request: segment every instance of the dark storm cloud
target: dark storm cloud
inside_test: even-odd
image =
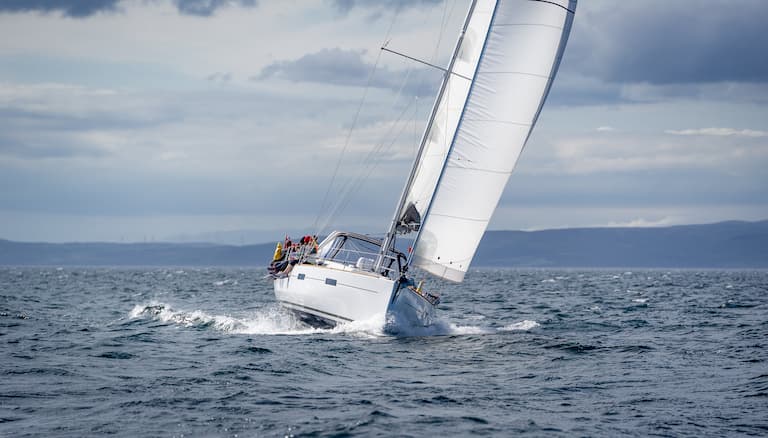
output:
[[[46,13],[59,12],[66,16],[78,18],[87,17],[100,12],[113,12],[117,10],[117,4],[122,0],[0,0],[0,13],[37,12]],[[181,15],[212,16],[218,8],[234,5],[242,7],[253,7],[257,6],[257,0],[172,0]]]
[[[373,65],[363,60],[364,50],[346,50],[338,48],[332,49],[323,49],[318,52],[305,55],[298,59],[291,61],[279,61],[264,67],[260,73],[251,79],[258,80],[274,78],[297,82],[310,82],[344,86],[365,86],[368,82],[370,77],[370,86],[377,88],[391,89],[397,91],[402,87],[406,93],[422,96],[432,94],[439,78],[439,71],[435,80],[435,72],[422,69],[413,70],[408,78],[404,77],[408,74],[403,71],[393,71],[386,68],[379,67],[371,77]]]
[[[623,2],[600,9],[579,8],[568,52],[569,67],[583,74],[618,83],[629,83],[645,82],[658,85],[723,82],[768,82],[768,59],[765,55],[765,24],[768,19],[768,2],[761,0],[679,0],[672,2],[665,0],[649,0],[640,2]]]

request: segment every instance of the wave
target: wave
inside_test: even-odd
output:
[[[212,314],[199,310],[190,311],[175,309],[168,304],[152,300],[149,304],[138,304],[128,313],[131,319],[147,319],[184,326],[204,329],[209,328],[226,333],[256,335],[294,335],[341,334],[365,338],[438,336],[461,335],[481,335],[512,331],[527,331],[539,326],[538,322],[526,320],[498,328],[469,325],[460,325],[445,319],[439,319],[428,326],[412,326],[395,323],[393,319],[383,314],[377,315],[365,320],[357,320],[328,329],[314,328],[307,325],[290,312],[276,305],[271,305],[239,317]]]
[[[539,327],[540,325],[538,322],[530,320],[524,320],[519,322],[508,325],[498,330],[501,331],[527,331]]]
[[[187,327],[210,328],[224,332],[238,334],[263,334],[267,335],[294,334],[309,334],[320,331],[304,324],[297,318],[276,306],[259,310],[250,315],[239,317],[212,314],[199,310],[188,311],[175,309],[166,303],[153,301],[148,304],[136,304],[129,314],[131,319],[148,318],[167,323],[171,323]]]

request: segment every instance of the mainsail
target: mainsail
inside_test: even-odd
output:
[[[438,99],[432,122],[426,130],[424,144],[412,179],[396,217],[398,231],[418,231],[411,263],[427,271],[451,281],[462,281],[514,167],[536,121],[556,73],[570,30],[577,0],[477,0],[472,4],[464,33]]]

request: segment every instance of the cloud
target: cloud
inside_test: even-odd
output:
[[[627,133],[622,135],[574,137],[557,141],[552,152],[554,160],[550,163],[547,172],[552,173],[587,174],[606,174],[618,172],[677,171],[697,171],[727,169],[748,173],[747,169],[758,163],[764,163],[768,157],[767,151],[759,144],[741,144],[735,140],[713,138],[709,141],[691,142],[683,138],[671,140],[658,136],[647,136],[634,133]]]
[[[349,13],[353,8],[360,8],[384,10],[400,10],[411,7],[428,6],[440,4],[443,0],[363,0],[333,0],[333,5],[340,13],[345,14]]]
[[[768,2],[761,0],[712,0],[705,2],[694,0],[648,0],[641,2],[629,2],[596,4],[581,8],[577,14],[567,59],[571,66],[580,72],[609,82],[626,83],[647,83],[659,85],[719,82],[768,82],[768,58],[764,56],[765,18],[768,14]]]
[[[688,136],[726,136],[749,137],[764,137],[768,136],[768,132],[759,130],[743,129],[740,130],[731,128],[702,128],[698,129],[672,130],[665,130],[665,134]]]
[[[634,228],[663,227],[679,224],[679,223],[674,217],[662,217],[658,219],[637,218],[626,221],[612,221],[605,225],[609,227]]]
[[[364,60],[365,50],[347,50],[339,48],[326,48],[317,52],[305,55],[293,61],[278,61],[263,68],[260,73],[251,79],[256,80],[264,80],[272,78],[285,80],[293,82],[306,82],[323,83],[332,85],[362,87],[368,84],[372,87],[398,91],[402,89],[409,94],[420,96],[426,96],[433,95],[438,83],[435,77],[436,72],[423,69],[405,70],[394,71],[380,65],[374,72],[374,65]],[[437,72],[437,79],[441,73]]]
[[[305,55],[293,61],[279,61],[264,67],[255,79],[262,80],[274,77],[294,82],[318,82],[341,85],[364,86],[373,66],[363,61],[364,50],[345,50],[338,48],[324,49],[318,52]]]
[[[232,79],[233,76],[231,72],[216,72],[211,74],[206,77],[207,80],[213,83],[229,83]]]
[[[468,1],[455,1],[456,23],[442,27],[443,8],[426,1],[400,2],[314,0],[295,2],[202,2],[184,3],[173,0],[91,1],[88,9],[76,9],[77,1],[0,2],[0,188],[0,227],[8,235],[34,221],[8,218],[14,210],[39,218],[30,233],[56,229],[61,223],[55,215],[74,215],[68,226],[50,234],[92,240],[87,220],[103,220],[104,239],[120,239],[122,231],[158,235],[207,230],[311,226],[345,142],[389,20],[365,21],[376,14],[391,16],[401,7],[390,47],[444,66],[445,55],[432,55],[439,35],[449,53]],[[739,74],[703,73],[712,62],[691,32],[711,21],[713,35],[702,35],[704,45],[739,31],[735,10],[745,5],[756,16],[761,5],[747,0],[695,2],[678,0],[689,9],[685,16],[675,2],[597,2],[581,2],[560,74],[494,221],[497,228],[628,223],[642,224],[686,214],[684,222],[701,221],[713,207],[736,206],[718,213],[717,219],[745,218],[748,205],[765,218],[768,154],[765,120],[768,82],[747,82],[759,69],[760,58],[741,65],[747,71]],[[407,84],[399,101],[394,98],[406,76],[436,87],[442,73],[385,53],[381,59],[339,174],[344,183],[370,167],[360,164],[389,131],[405,100],[418,101],[427,116],[433,99],[413,99],[429,88]],[[361,185],[337,225],[342,227],[347,213],[359,216],[352,229],[384,230],[427,118],[403,111],[408,128],[391,148],[387,142],[366,186]],[[664,27],[665,13],[673,14],[682,26],[663,38],[644,34]],[[669,60],[664,44],[679,46],[679,59]],[[160,214],[171,218],[160,232],[152,220]],[[723,62],[733,63],[742,49],[737,47]],[[716,135],[701,130],[732,126]],[[175,231],[174,223],[196,225]],[[60,17],[91,16],[87,21]],[[124,223],[106,218],[125,215]],[[245,219],[225,225],[234,215]],[[754,40],[742,42],[754,51]]]
[[[11,13],[24,12],[40,12],[44,13],[59,12],[66,16],[78,18],[86,17],[101,12],[114,12],[117,8],[117,4],[121,0],[5,0],[0,3],[0,12],[7,12]]]
[[[204,16],[212,16],[219,8],[234,5],[242,7],[253,7],[257,6],[257,0],[173,0],[180,13],[187,15]]]
[[[0,188],[0,210],[27,211],[83,215],[230,214],[264,215],[268,212],[302,215],[314,214],[330,177],[328,170],[335,166],[348,129],[343,128],[360,101],[335,95],[319,97],[303,91],[317,86],[294,85],[296,96],[244,87],[209,87],[196,91],[169,92],[90,89],[85,87],[45,84],[14,86],[0,83]],[[397,193],[380,179],[401,176],[409,167],[402,159],[402,137],[394,146],[387,142],[385,157],[391,161],[365,167],[370,178],[352,196],[353,204],[385,221],[391,206]],[[362,168],[360,162],[390,128],[385,122],[357,129],[345,157],[349,165],[344,175],[354,177]],[[370,119],[382,121],[382,105],[375,105]]]
[[[12,13],[35,12],[46,13],[59,12],[65,16],[75,18],[85,18],[98,13],[118,11],[118,4],[123,0],[3,0],[0,4],[0,13]],[[234,5],[242,7],[257,7],[257,0],[173,0],[174,4],[182,15],[211,16],[220,8]]]

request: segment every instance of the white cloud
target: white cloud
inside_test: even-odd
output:
[[[628,205],[621,206],[581,205],[551,205],[536,205],[500,206],[494,214],[489,228],[494,230],[515,229],[530,231],[548,229],[584,227],[646,227],[709,223],[738,219],[750,221],[765,220],[768,216],[768,205],[732,204],[656,206]]]
[[[637,218],[626,221],[610,221],[605,225],[609,227],[622,227],[637,228],[660,227],[683,224],[686,222],[681,222],[681,218],[666,217],[662,217],[658,219]]]
[[[768,131],[746,129],[720,128],[711,127],[711,128],[688,129],[682,130],[665,130],[665,134],[688,136],[728,136],[751,137],[764,137],[768,136]]]
[[[678,142],[663,141],[657,137],[639,137],[635,135],[616,135],[609,138],[598,136],[586,136],[557,140],[553,147],[553,156],[543,170],[547,173],[562,173],[577,174],[639,172],[644,172],[661,169],[696,169],[706,167],[720,167],[726,162],[731,162],[736,158],[735,151],[715,146],[689,144]]]

